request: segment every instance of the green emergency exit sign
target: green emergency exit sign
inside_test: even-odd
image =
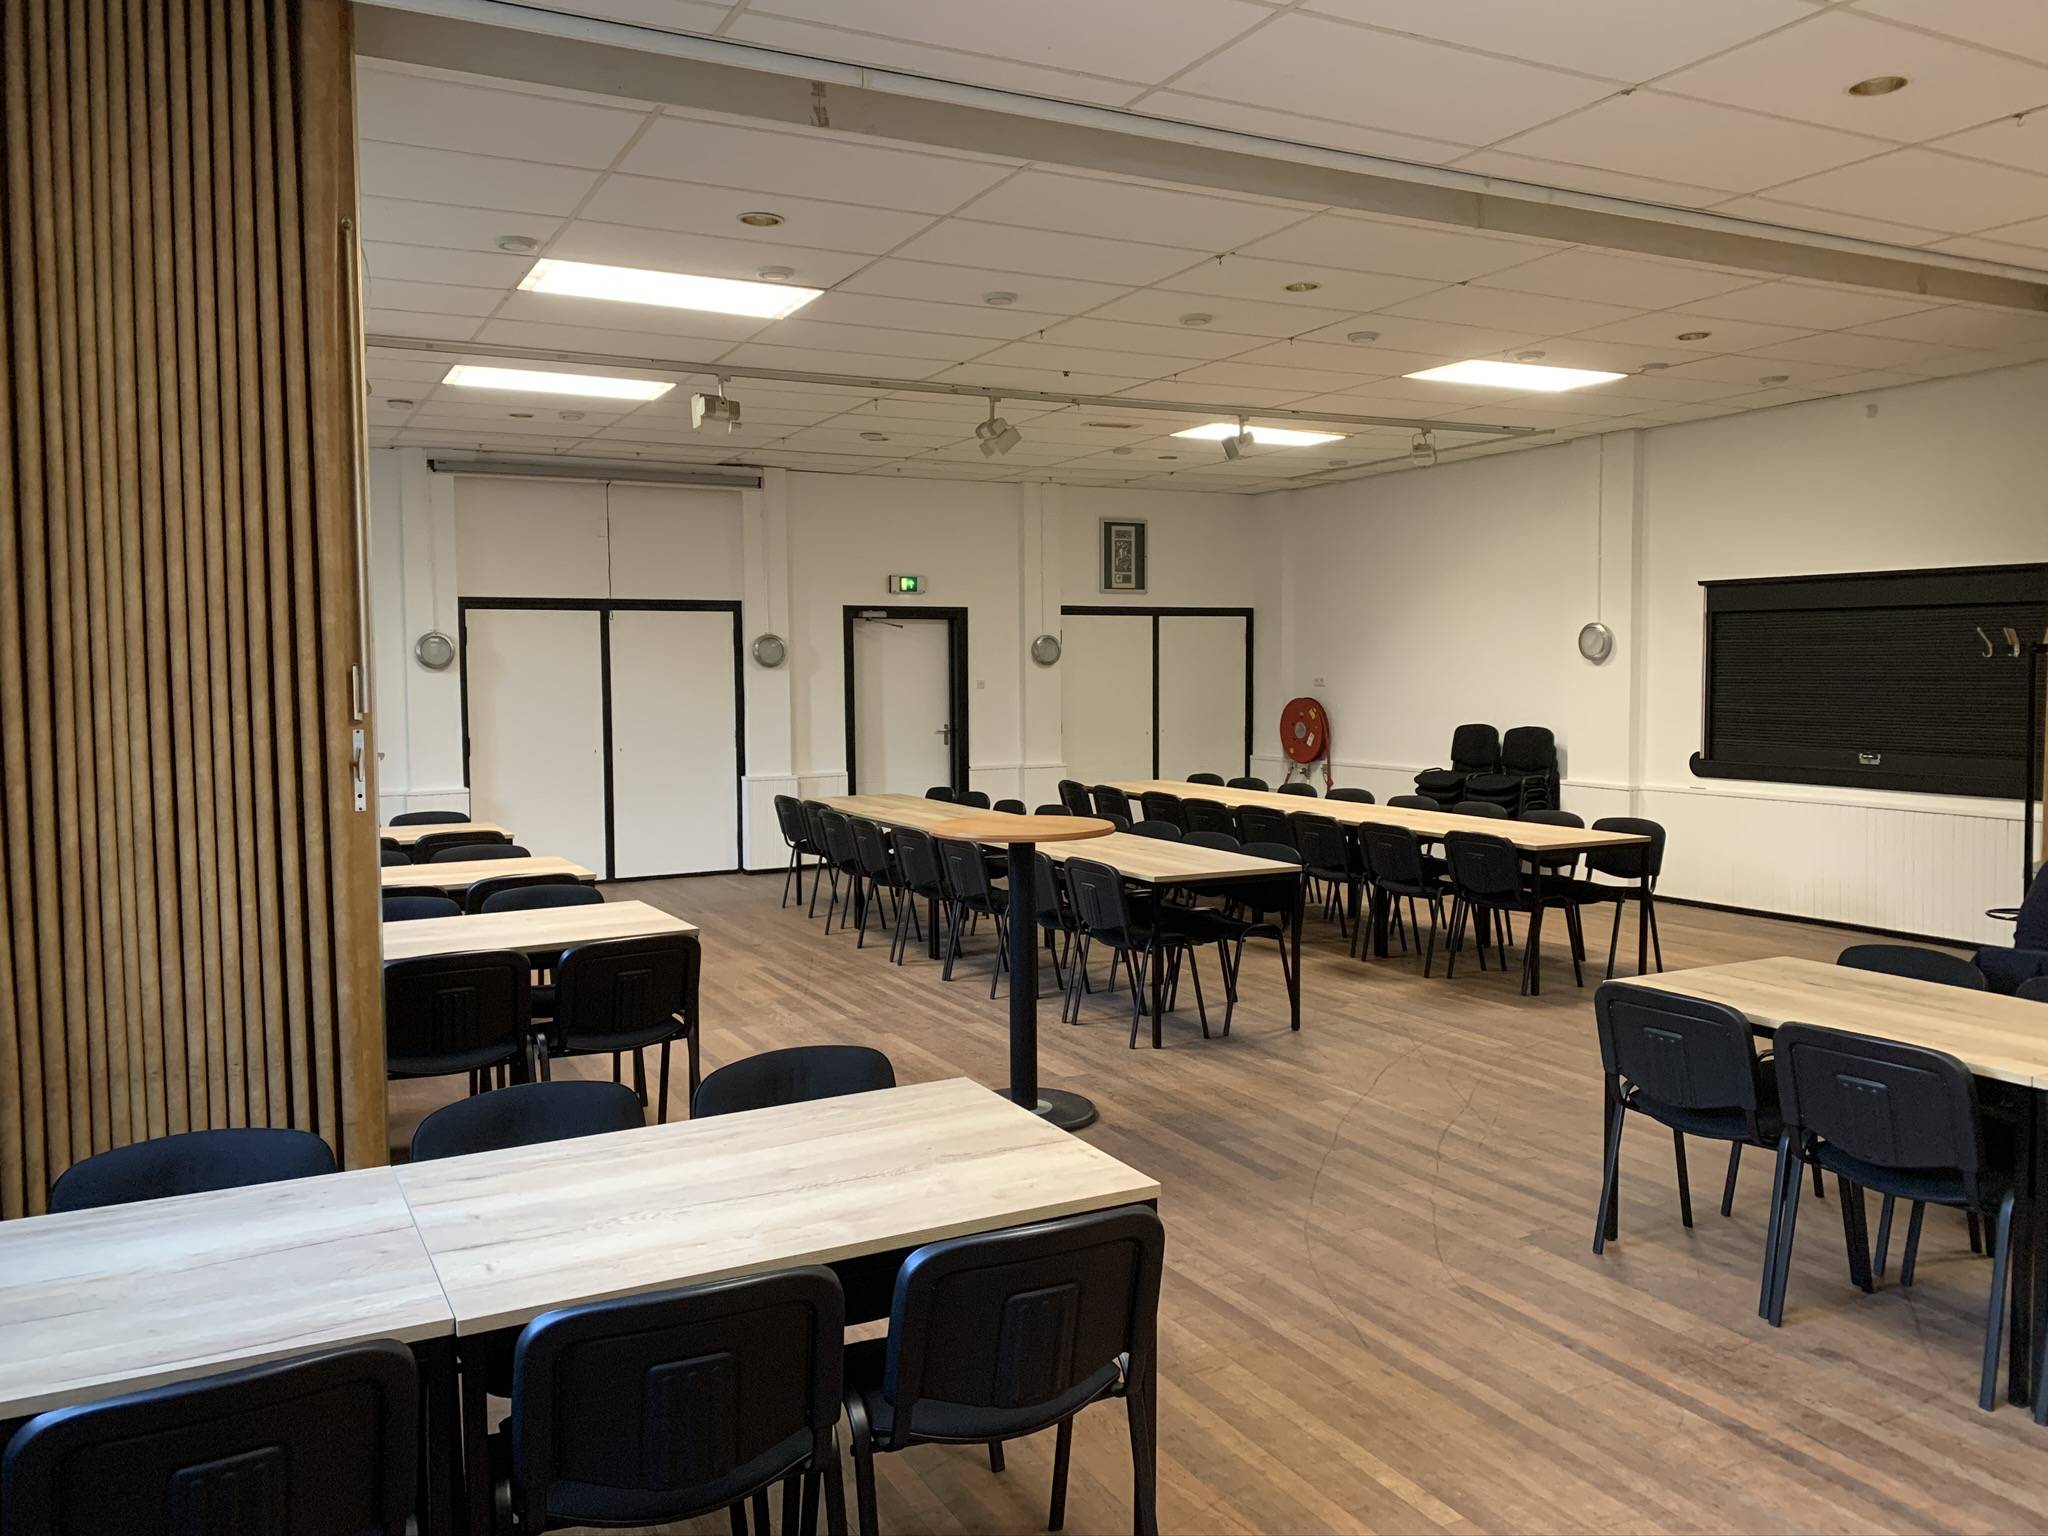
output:
[[[921,576],[893,574],[887,577],[887,591],[893,595],[920,595],[926,590]]]

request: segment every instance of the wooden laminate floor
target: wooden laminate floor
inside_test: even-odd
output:
[[[1509,975],[1462,964],[1456,982],[1421,979],[1419,961],[1352,962],[1332,927],[1312,919],[1305,945],[1304,1031],[1291,1035],[1272,948],[1250,957],[1232,1038],[1202,1041],[1189,1013],[1169,1023],[1166,1050],[1127,1050],[1122,996],[1093,998],[1073,1028],[1047,1003],[1041,1030],[1044,1079],[1090,1093],[1103,1112],[1086,1137],[1160,1180],[1169,1241],[1161,1330],[1161,1525],[1167,1532],[1472,1531],[2016,1531],[2048,1528],[2048,1433],[2008,1404],[1986,1415],[1974,1403],[1988,1264],[1970,1256],[1959,1216],[1930,1211],[1916,1285],[1863,1297],[1848,1284],[1835,1205],[1807,1202],[1782,1331],[1755,1316],[1768,1159],[1747,1158],[1732,1220],[1716,1211],[1724,1155],[1694,1144],[1695,1230],[1680,1226],[1670,1139],[1634,1124],[1625,1147],[1620,1240],[1599,1260],[1590,1251],[1598,1170],[1600,1089],[1589,992],[1574,989],[1562,943],[1547,944],[1547,994],[1521,1000]],[[1005,1074],[1005,1004],[989,1001],[987,927],[951,985],[918,953],[902,968],[778,904],[780,879],[720,877],[619,886],[702,925],[706,1067],[772,1047],[833,1040],[880,1046],[906,1081],[965,1074],[999,1085]],[[1026,1532],[1044,1529],[1051,1435],[1012,1446],[1001,1477],[977,1450],[928,1446],[881,1460],[880,1516],[889,1532]],[[1830,959],[1853,934],[1669,906],[1660,913],[1668,967],[1782,953]],[[1120,1405],[1101,1405],[1078,1419],[1067,1529],[1087,1533],[1129,1529],[1128,1457]],[[436,1090],[411,1083],[398,1090],[393,1135],[401,1144]]]

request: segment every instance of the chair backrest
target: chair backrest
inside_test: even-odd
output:
[[[1352,863],[1352,844],[1343,827],[1335,820],[1323,814],[1304,812],[1291,817],[1295,841],[1305,866],[1317,873],[1332,873],[1342,876],[1350,870]]]
[[[521,1083],[458,1100],[427,1115],[414,1130],[410,1155],[413,1162],[544,1143],[637,1128],[645,1124],[644,1111],[636,1094],[623,1084],[566,1078],[557,1081]]]
[[[1083,815],[1092,814],[1093,807],[1087,787],[1078,781],[1067,779],[1058,780],[1057,791],[1061,801],[1072,814]]]
[[[990,798],[985,791],[970,789],[959,792],[955,798],[956,803],[970,808],[986,810],[991,806]]]
[[[915,895],[941,900],[946,893],[934,839],[930,833],[921,829],[898,827],[894,834],[895,852],[899,870],[909,891]]]
[[[2048,950],[2048,865],[2036,872],[2023,899],[2016,918],[2014,944],[2016,948]]]
[[[844,1300],[833,1272],[815,1266],[548,1312],[525,1326],[514,1351],[509,1445],[513,1508],[521,1530],[542,1531],[553,1525],[655,1525],[720,1508],[811,1458],[827,1456],[841,1408]]]
[[[1074,814],[1065,804],[1041,804],[1035,808],[1032,814],[1042,816],[1069,816]]]
[[[1224,787],[1225,781],[1223,775],[1205,772],[1199,772],[1188,775],[1188,782],[1193,783]]]
[[[53,1212],[89,1209],[173,1196],[277,1182],[332,1173],[337,1166],[328,1144],[313,1133],[294,1129],[249,1127],[177,1133],[98,1153],[72,1164],[59,1176],[49,1191],[48,1209]]]
[[[773,800],[780,830],[786,844],[793,848],[803,847],[808,841],[808,832],[803,813],[802,802],[793,796],[776,795]]]
[[[466,829],[459,832],[425,834],[413,841],[410,850],[414,863],[431,862],[436,853],[445,848],[510,843],[512,839],[505,834]]]
[[[1140,1380],[1151,1375],[1165,1234],[1157,1213],[1146,1207],[1126,1207],[933,1243],[913,1251],[898,1274],[891,1311],[883,1391],[894,1412],[893,1440],[900,1445],[922,1434],[945,1438],[981,1438],[977,1430],[1028,1432],[1066,1417],[1118,1380],[1120,1360]],[[946,1435],[948,1424],[968,1429],[965,1436]]]
[[[2031,977],[2017,984],[2014,995],[2022,999],[2048,1002],[2048,975]]]
[[[881,879],[885,884],[894,879],[894,870],[890,858],[887,841],[881,828],[876,822],[864,817],[849,817],[848,824],[858,862],[864,874]]]
[[[1971,1187],[1985,1161],[1974,1079],[1962,1062],[1945,1053],[1845,1031],[1789,1022],[1778,1029],[1774,1041],[1781,1112],[1787,1127],[1801,1138],[1818,1136],[1851,1157],[1889,1169],[1953,1170]]]
[[[599,887],[590,884],[516,878],[482,881],[470,887],[471,911],[486,913],[548,909],[586,905],[603,904],[605,897]]]
[[[1739,1111],[1747,1118],[1752,1136],[1762,1137],[1756,1118],[1761,1101],[1757,1083],[1758,1062],[1751,1025],[1740,1012],[1722,1003],[1611,981],[1602,983],[1595,993],[1596,1026],[1604,1070],[1636,1087],[1646,1099],[1671,1108],[1694,1111]]]
[[[1113,944],[1118,942],[1133,925],[1122,877],[1114,868],[1096,861],[1070,856],[1063,865],[1070,906],[1076,921],[1083,931]]]
[[[1235,789],[1268,792],[1270,787],[1265,780],[1252,776],[1240,776],[1227,780],[1227,787]]]
[[[993,807],[995,811],[1011,814],[1022,815],[1026,814],[1026,806],[1022,799],[1011,797],[996,799]]]
[[[1135,819],[1129,796],[1123,791],[1108,785],[1094,785],[1090,791],[1094,814],[1100,816],[1119,815],[1129,819]]]
[[[1589,872],[1604,874],[1616,879],[1632,880],[1655,879],[1661,872],[1666,836],[1664,825],[1652,820],[1632,817],[1597,818],[1592,824],[1592,830],[1646,836],[1650,842],[1587,850],[1586,867]]]
[[[1509,813],[1505,807],[1492,802],[1467,799],[1456,802],[1449,807],[1451,814],[1495,819],[1508,819]]]
[[[1222,830],[1202,830],[1188,832],[1182,840],[1187,844],[1214,850],[1235,852],[1241,849],[1241,842],[1233,833]]]
[[[925,798],[948,803],[957,803],[956,791],[950,785],[941,785],[928,788],[925,794]]]
[[[1971,961],[1938,951],[1915,946],[1886,944],[1862,944],[1846,947],[1838,956],[1837,965],[1973,990],[1987,990],[1986,978]]]
[[[549,1034],[578,1050],[627,1050],[677,1036],[680,1018],[694,1018],[699,979],[700,950],[693,934],[664,934],[600,940],[576,945],[565,950],[555,972],[555,1003]]]
[[[1132,825],[1131,817],[1113,813],[1108,814],[1096,813],[1098,819],[1107,821],[1116,832],[1128,832]]]
[[[380,847],[380,867],[390,867],[409,866],[414,862],[409,853],[400,847]]]
[[[1181,797],[1166,791],[1144,791],[1139,797],[1144,819],[1169,822],[1182,831],[1188,830]]]
[[[1277,793],[1315,798],[1317,793],[1312,784],[1299,780],[1288,780],[1279,786]]]
[[[456,810],[425,810],[400,813],[392,817],[388,824],[393,826],[412,825],[440,825],[468,823],[471,818],[468,812]]]
[[[854,843],[849,819],[844,813],[829,807],[823,807],[817,817],[827,858],[835,866],[843,871],[854,873],[859,871],[858,851]]]
[[[1557,762],[1554,733],[1548,728],[1536,726],[1517,726],[1506,731],[1500,741],[1500,766],[1506,771],[1527,774],[1544,774],[1556,772]]]
[[[1397,808],[1414,808],[1434,811],[1442,809],[1436,800],[1415,793],[1391,796],[1386,805]]]
[[[1353,803],[1372,804],[1376,803],[1373,793],[1363,788],[1339,786],[1329,789],[1326,799]]]
[[[437,848],[426,862],[432,863],[450,863],[532,857],[524,846],[506,842],[469,843]]]
[[[1490,724],[1468,723],[1456,727],[1452,736],[1451,763],[1453,769],[1469,773],[1491,771],[1499,765],[1501,754],[1501,740],[1497,729]]]
[[[1184,835],[1181,827],[1170,821],[1159,819],[1145,819],[1134,823],[1130,828],[1131,834],[1166,841],[1181,841]]]
[[[1520,890],[1520,862],[1515,847],[1504,838],[1492,835],[1453,831],[1444,838],[1445,854],[1453,883],[1459,894],[1467,899],[1498,900],[1514,896]]]
[[[579,893],[556,899],[541,899],[528,903],[528,907],[565,906],[603,900],[602,894],[593,886],[564,875],[544,874],[491,877],[469,884],[464,899],[464,911],[473,914],[493,910],[508,910],[502,905],[493,908],[487,904],[497,897],[518,891],[535,890]]]
[[[521,1058],[530,1018],[530,959],[514,951],[477,951],[384,962],[385,1025],[388,1072],[398,1076],[428,1076],[469,1071]]]
[[[1236,822],[1230,809],[1218,802],[1192,798],[1182,800],[1181,809],[1184,826],[1187,833],[1206,832],[1235,834]]]
[[[986,865],[981,848],[977,843],[940,837],[934,840],[947,891],[954,899],[974,905],[989,903],[993,898]]]
[[[379,1340],[56,1410],[32,1419],[11,1441],[0,1469],[0,1533],[10,1536],[248,1536],[304,1532],[402,1536],[415,1501],[418,1383],[411,1352],[396,1341]]]
[[[1062,883],[1057,870],[1049,856],[1041,849],[1034,852],[1034,898],[1036,915],[1039,922],[1048,927],[1064,930],[1069,924],[1069,915],[1064,902]]]
[[[1428,886],[1419,836],[1409,828],[1396,825],[1363,824],[1359,830],[1361,848],[1366,866],[1375,882],[1413,888]]]
[[[1553,825],[1581,829],[1585,827],[1584,819],[1575,813],[1559,809],[1531,809],[1522,811],[1513,818],[1530,823]]]
[[[1274,876],[1249,876],[1243,884],[1232,884],[1221,889],[1223,895],[1255,920],[1262,920],[1268,912],[1285,915],[1291,911],[1294,898]],[[1236,850],[1246,856],[1299,866],[1302,862],[1298,849],[1288,844],[1247,840]]]
[[[437,892],[408,891],[403,893],[383,895],[382,900],[382,920],[386,922],[408,921],[462,915],[462,906],[447,895]]]
[[[1236,808],[1239,837],[1246,843],[1259,842],[1275,843],[1293,847],[1295,840],[1291,819],[1288,813],[1270,807],[1247,805]]]
[[[692,1108],[693,1119],[893,1088],[897,1084],[891,1061],[883,1052],[867,1046],[830,1044],[786,1048],[758,1054],[727,1065],[703,1078]]]

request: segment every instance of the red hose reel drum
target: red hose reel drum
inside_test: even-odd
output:
[[[1329,759],[1330,722],[1326,710],[1316,699],[1298,696],[1283,707],[1280,723],[1280,735],[1283,752],[1290,761],[1306,765],[1322,760],[1326,787],[1332,780]]]

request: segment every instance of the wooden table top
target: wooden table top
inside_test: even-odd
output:
[[[1790,957],[1773,957],[1629,978],[1629,984],[1702,998],[1735,1008],[1764,1031],[1794,1021],[1867,1034],[1953,1054],[1980,1077],[2036,1088],[2048,1088],[2048,1007],[2038,1002]]]
[[[392,1170],[379,1167],[310,1179],[0,1222],[0,1420],[330,1347],[389,1337],[409,1342],[450,1334],[451,1312]]]
[[[1154,1199],[1158,1183],[968,1079],[951,1080],[405,1166],[396,1171],[461,1333],[522,1324],[549,1308],[780,1268],[912,1247],[927,1241]]]
[[[383,890],[465,888],[480,880],[511,876],[550,875],[581,881],[594,880],[594,872],[562,858],[551,856],[534,856],[523,858],[499,859],[392,866],[381,869]]]
[[[664,934],[696,934],[697,927],[643,901],[622,901],[573,906],[454,916],[383,924],[383,958],[388,961],[487,950],[550,952],[597,940]]]
[[[1071,856],[1094,860],[1109,866],[1129,878],[1146,884],[1189,885],[1226,882],[1265,875],[1300,875],[1298,865],[1114,831],[1070,847],[1057,844],[1044,845],[1043,851],[1057,863]],[[907,795],[841,796],[819,802],[852,815],[862,816],[887,825],[912,827],[951,837],[954,823],[988,814],[969,807]]]
[[[1134,798],[1144,792],[1165,792],[1184,799],[1205,799],[1229,806],[1258,805],[1289,813],[1308,811],[1326,815],[1344,825],[1375,824],[1403,826],[1427,837],[1440,837],[1451,831],[1479,832],[1504,837],[1524,852],[1561,853],[1645,843],[1651,840],[1646,835],[1572,828],[1510,819],[1482,817],[1305,796],[1243,790],[1184,781],[1134,780],[1109,782]]]
[[[448,834],[482,834],[509,837],[508,830],[497,824],[485,821],[467,821],[456,823],[435,823],[387,825],[380,828],[380,838],[404,846],[409,846],[424,837]]]
[[[1014,843],[1049,844],[1098,838],[1112,834],[1115,829],[1110,822],[1096,818],[1061,815],[1032,816],[957,807],[973,812],[948,824],[951,835],[980,842],[1005,844]]]

